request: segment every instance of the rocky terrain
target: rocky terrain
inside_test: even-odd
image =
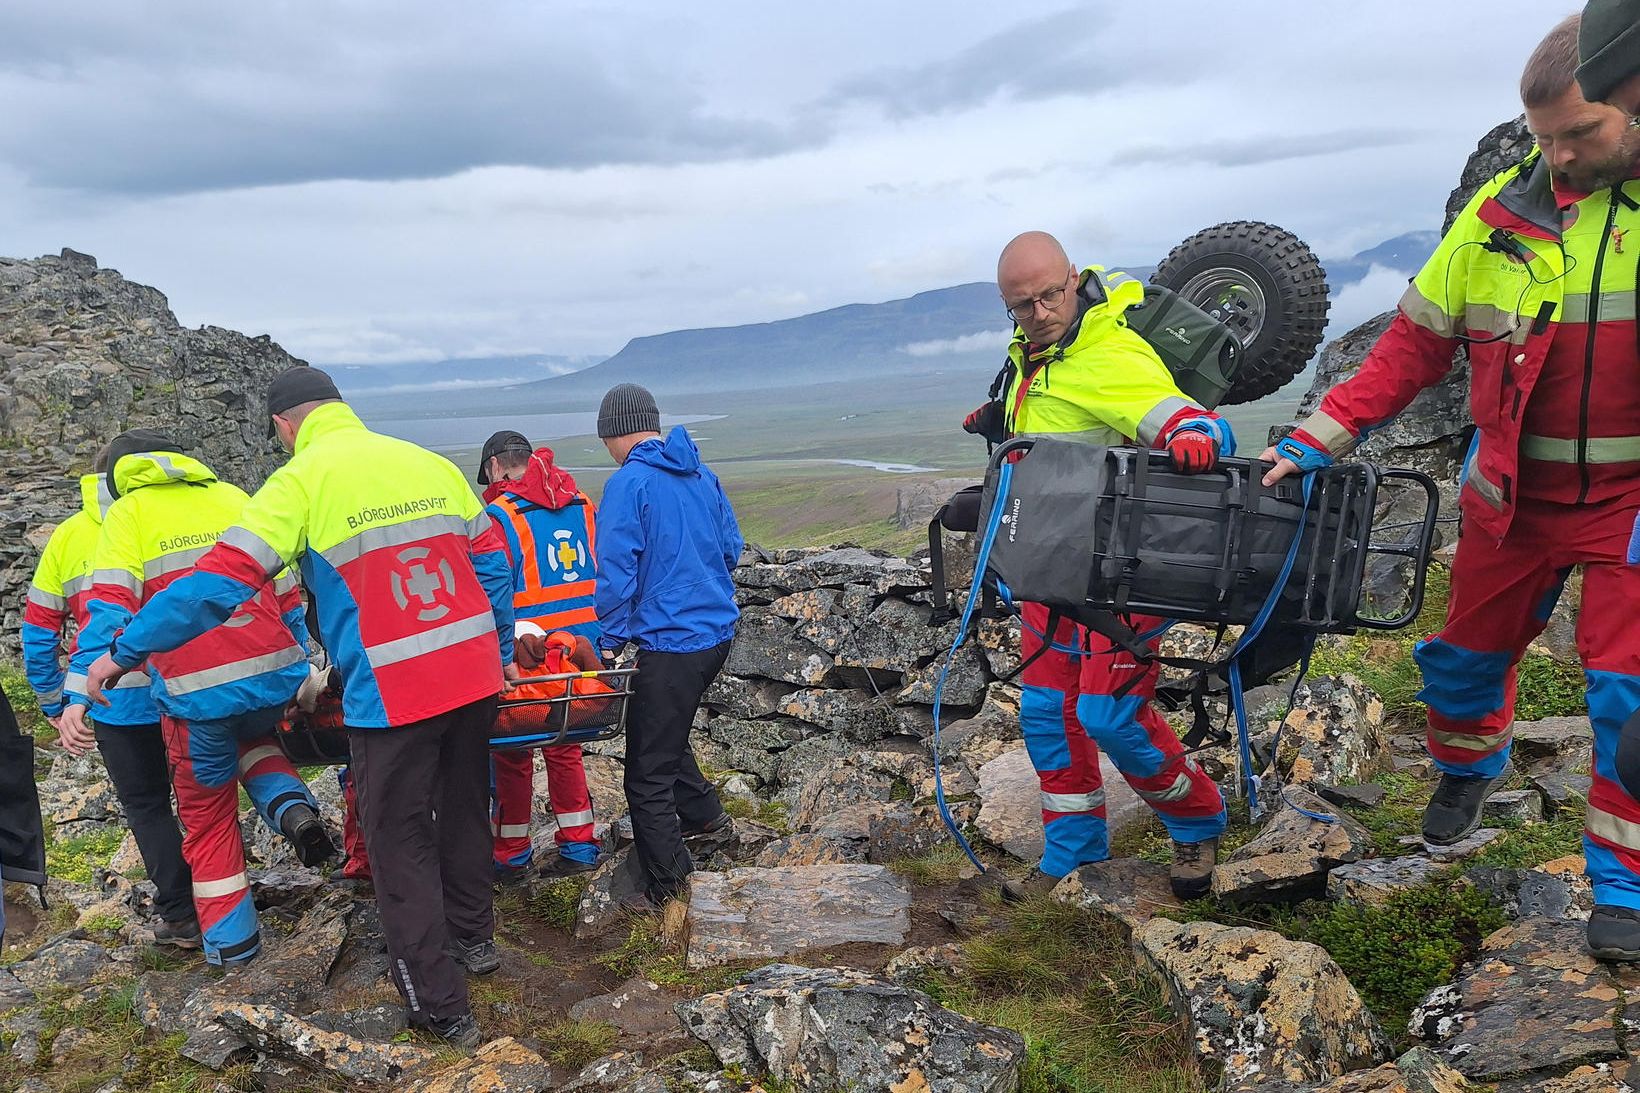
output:
[[[473,984],[474,1007],[490,1042],[469,1056],[405,1029],[369,888],[300,866],[249,811],[242,820],[266,942],[259,960],[228,975],[150,945],[151,894],[98,758],[64,756],[35,716],[37,771],[53,845],[46,908],[15,886],[5,892],[10,929],[0,963],[0,1088],[42,1093],[137,1090],[707,1091],[871,1090],[1012,1093],[1269,1091],[1273,1093],[1609,1093],[1640,1084],[1632,1039],[1640,978],[1581,956],[1580,929],[1591,905],[1579,845],[1591,737],[1564,642],[1553,637],[1523,667],[1515,783],[1489,803],[1484,828],[1462,846],[1431,854],[1416,834],[1433,775],[1421,744],[1407,636],[1329,641],[1278,734],[1286,694],[1274,687],[1253,694],[1259,756],[1274,763],[1260,824],[1238,800],[1211,896],[1182,906],[1166,888],[1166,835],[1110,766],[1104,768],[1115,857],[1072,873],[1044,901],[1005,906],[998,881],[1029,868],[1042,848],[1037,784],[1017,733],[1016,632],[991,620],[953,654],[954,625],[931,626],[928,561],[843,547],[747,552],[735,575],[744,617],[733,655],[697,719],[696,750],[737,818],[733,837],[692,846],[700,871],[663,915],[631,915],[618,904],[635,879],[620,784],[621,740],[592,746],[587,762],[606,860],[588,879],[501,889],[496,897],[502,970]],[[8,592],[51,521],[71,510],[60,475],[90,455],[55,415],[96,427],[209,420],[232,426],[191,435],[228,476],[250,484],[269,459],[250,382],[287,362],[276,346],[220,331],[180,332],[159,297],[68,251],[62,259],[0,263],[0,360],[6,363],[4,432],[19,452],[11,521]],[[1374,443],[1375,457],[1451,476],[1462,433],[1462,370]],[[1318,386],[1354,369],[1375,328],[1371,323],[1329,347]],[[936,765],[952,810],[987,864],[983,873],[957,853],[934,804]],[[341,822],[334,772],[306,771],[331,823]],[[1480,174],[1515,135],[1506,126],[1489,135],[1464,177]],[[545,777],[537,777],[535,832],[542,851],[553,837]],[[169,349],[134,381],[137,331]],[[1233,785],[1233,756],[1221,748],[1201,756],[1220,783]],[[1173,651],[1205,652],[1211,635],[1176,627]],[[948,659],[938,757],[933,749],[935,687]],[[958,584],[968,579],[961,548],[950,563]],[[1418,632],[1440,611],[1438,587]]]

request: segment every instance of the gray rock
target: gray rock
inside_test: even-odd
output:
[[[652,1053],[662,1054],[687,1048],[688,1038],[675,1011],[676,994],[641,976],[627,981],[608,993],[581,1000],[570,1007],[569,1015],[572,1020],[605,1022],[620,1030],[623,1036],[642,1044]]]
[[[1043,847],[1040,782],[1025,749],[1021,746],[1006,752],[979,768],[979,796],[982,804],[977,823],[980,832],[988,841],[1026,862],[1041,858]],[[1112,836],[1141,820],[1148,810],[1109,760],[1101,754],[1100,760],[1108,828]]]
[[[1292,807],[1278,807],[1258,836],[1229,855],[1214,871],[1212,890],[1219,899],[1234,903],[1304,899],[1322,894],[1328,872],[1337,866],[1362,859],[1371,847],[1371,836],[1361,825],[1340,810],[1331,809],[1316,796],[1294,786],[1286,789],[1287,801],[1311,812],[1333,815],[1333,823],[1312,819]]]
[[[1319,677],[1299,687],[1296,704],[1283,729],[1278,764],[1287,781],[1332,786],[1370,778],[1389,769],[1391,762],[1387,738],[1383,727],[1383,702],[1355,677]]]
[[[1374,808],[1382,804],[1388,793],[1384,787],[1375,783],[1337,786],[1317,785],[1310,787],[1317,795],[1330,804],[1346,807]]]
[[[1375,858],[1337,866],[1328,873],[1326,881],[1326,897],[1335,901],[1370,905],[1384,903],[1394,894],[1427,882],[1442,867],[1426,856],[1417,854],[1388,858]]]
[[[298,912],[310,905],[326,884],[325,878],[314,869],[300,867],[295,869],[251,870],[253,898],[258,909],[264,910],[282,906]]]
[[[24,985],[36,991],[57,987],[80,988],[93,981],[110,962],[109,953],[104,947],[70,933],[53,940],[27,958],[11,965],[10,970],[13,976]]]
[[[1537,870],[1477,867],[1468,870],[1461,879],[1463,883],[1474,887],[1485,893],[1513,919],[1537,918],[1560,919],[1573,917],[1573,894],[1570,886],[1561,878]]]
[[[872,743],[898,734],[915,734],[917,725],[886,698],[861,690],[802,689],[789,693],[777,707],[779,713],[826,732],[836,732],[855,743]],[[812,733],[799,731],[799,738]]]
[[[748,720],[766,717],[777,709],[780,702],[790,690],[790,686],[773,681],[741,677],[728,673],[720,673],[703,697],[703,704],[715,711],[733,718]]]
[[[1544,817],[1543,796],[1535,789],[1499,791],[1486,800],[1482,809],[1483,822],[1499,824],[1525,824],[1541,822]]]
[[[960,648],[947,669],[944,655],[936,657],[925,666],[909,670],[905,673],[903,686],[894,698],[897,703],[932,706],[938,696],[943,711],[953,707],[975,707],[984,700],[988,681],[984,656],[977,647],[970,643]],[[942,671],[945,677],[943,690],[939,690]]]
[[[626,913],[622,908],[622,901],[644,890],[646,881],[636,855],[631,846],[620,849],[606,859],[591,876],[577,906],[574,934],[580,939],[599,936],[625,920]]]
[[[1337,964],[1318,946],[1289,940],[1274,932],[1202,922],[1180,923],[1155,917],[1133,934],[1133,945],[1141,964],[1157,977],[1176,1013],[1190,1024],[1198,1059],[1222,1072],[1227,1088],[1244,1081],[1318,1082],[1389,1059],[1388,1043],[1373,1017]]]
[[[797,634],[792,623],[764,610],[750,609],[742,612],[725,670],[738,676],[755,676],[802,686],[818,686],[827,682],[833,670],[833,658]]]
[[[306,1020],[319,1028],[364,1040],[390,1041],[409,1027],[404,1006],[395,1004],[377,1006],[334,1013],[321,1011],[308,1016]]]
[[[865,861],[865,847],[856,841],[835,839],[811,832],[796,834],[773,841],[762,849],[752,863],[759,868],[832,864],[860,863]]]
[[[16,978],[9,968],[0,968],[0,1014],[32,1005],[36,998],[32,989]]]
[[[853,631],[837,652],[837,663],[843,667],[878,669],[904,673],[911,671],[946,653],[956,636],[956,623],[950,622],[938,627],[929,626],[931,608],[897,599],[887,599],[880,604]]]
[[[1587,774],[1572,774],[1557,772],[1531,776],[1530,782],[1543,796],[1547,812],[1557,815],[1564,810],[1586,805],[1593,779]]]
[[[430,1050],[409,1045],[376,1043],[324,1029],[270,1006],[241,1003],[223,1003],[215,1007],[211,1015],[216,1022],[254,1048],[351,1081],[377,1085],[394,1085],[416,1071],[432,1066],[439,1057]]]
[[[1533,138],[1522,116],[1495,126],[1477,142],[1476,148],[1467,159],[1457,186],[1448,197],[1442,228],[1443,233],[1449,229],[1475,192],[1504,169],[1519,162],[1533,146]]]
[[[1018,1033],[978,1024],[936,1005],[926,994],[858,972],[835,969],[808,969],[776,964],[749,974],[738,987],[678,1005],[678,1011],[690,1033],[707,1045],[722,1064],[792,1082],[805,1090],[938,1090],[942,1093],[1010,1093],[1015,1090],[1026,1047]]]
[[[23,1066],[32,1068],[38,1064],[42,1056],[41,1039],[49,1027],[45,1018],[36,1008],[17,1011],[0,1019],[0,1027],[13,1038],[9,1053]]]
[[[937,811],[932,805],[914,806],[903,803],[895,803],[878,809],[868,824],[866,857],[869,862],[885,864],[901,859],[922,856],[948,838],[949,834]]]
[[[1593,734],[1587,716],[1555,717],[1535,721],[1515,722],[1512,728],[1513,742],[1513,754],[1529,768],[1546,763],[1553,765],[1558,760],[1586,761],[1592,748]]]
[[[404,1087],[410,1093],[542,1093],[559,1088],[555,1083],[551,1066],[535,1052],[510,1036],[486,1044],[451,1068],[432,1076],[415,1081]]]
[[[1421,848],[1433,860],[1439,863],[1451,863],[1473,856],[1505,834],[1501,829],[1483,827],[1457,843],[1445,846],[1432,846],[1425,843],[1420,835],[1403,836],[1397,841],[1404,846]]]
[[[1071,872],[1053,889],[1052,898],[1060,902],[1083,908],[1114,921],[1129,935],[1159,913],[1180,911],[1183,905],[1171,891],[1168,866],[1132,858],[1119,858],[1081,866]]]
[[[721,873],[696,871],[688,880],[688,907],[684,926],[688,966],[698,968],[744,960],[779,957],[810,949],[857,942],[902,945],[910,930],[910,896],[903,881],[884,867],[875,865],[819,865],[768,869],[740,868]]]
[[[886,802],[893,795],[894,781],[892,776],[866,767],[856,760],[834,760],[818,771],[813,771],[801,789],[791,821],[795,831],[811,830],[821,825],[848,806],[864,803]]]
[[[667,1093],[671,1088],[664,1079],[646,1068],[642,1054],[627,1052],[618,1052],[592,1062],[559,1088],[562,1093],[656,1093]]]

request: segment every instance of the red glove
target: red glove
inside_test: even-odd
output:
[[[1174,468],[1184,474],[1197,474],[1212,470],[1216,464],[1220,448],[1217,439],[1203,432],[1193,429],[1180,429],[1167,446]]]

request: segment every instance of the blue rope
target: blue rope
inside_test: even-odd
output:
[[[934,769],[936,806],[941,819],[967,857],[983,873],[986,869],[957,824],[946,801],[943,784],[940,738],[941,714],[944,687],[956,654],[968,636],[970,622],[981,593],[985,568],[1005,509],[1004,502],[1011,482],[1012,464],[1006,462],[1000,465],[996,493],[990,518],[976,558],[968,596],[959,623],[957,634],[941,668],[936,685],[934,695],[931,747]]]

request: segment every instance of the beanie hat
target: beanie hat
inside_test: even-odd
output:
[[[1627,79],[1640,73],[1640,0],[1589,0],[1582,14],[1579,36],[1579,54],[1581,63],[1576,71],[1576,77],[1585,99],[1592,102],[1606,101],[1615,89]]]
[[[624,383],[611,388],[603,397],[597,417],[597,435],[604,439],[638,433],[660,431],[660,416],[654,396],[645,388],[636,384]]]

